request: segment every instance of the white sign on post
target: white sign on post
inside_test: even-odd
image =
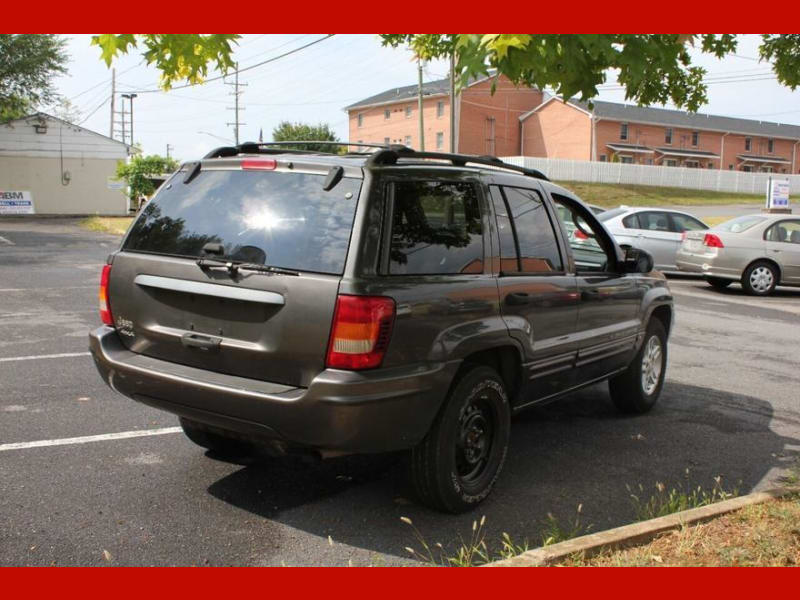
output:
[[[0,215],[23,214],[34,214],[35,212],[31,192],[27,191],[4,191],[0,190]]]
[[[767,200],[766,209],[789,209],[789,193],[790,185],[789,180],[783,179],[774,179],[770,178],[767,191]]]

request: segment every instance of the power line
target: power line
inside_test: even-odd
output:
[[[297,48],[291,50],[279,55],[238,70],[241,73],[275,61],[298,52],[323,41],[330,38],[336,34],[329,34]],[[204,85],[208,83],[222,79],[226,76],[225,74],[210,78],[198,83],[192,83],[174,86],[169,90],[165,90],[160,88],[143,90],[133,90],[137,93],[149,93],[168,92],[173,89],[182,89]]]
[[[101,104],[100,104],[78,123],[78,125],[82,125],[84,123],[92,116],[103,106],[110,100],[110,95],[103,100]]]

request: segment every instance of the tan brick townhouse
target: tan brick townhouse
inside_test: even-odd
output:
[[[476,79],[456,97],[456,148],[458,152],[502,156],[518,155],[579,160],[617,161],[625,163],[783,173],[800,173],[800,126],[600,101],[595,101],[593,106],[577,101],[564,102],[538,89],[516,87],[502,76],[497,82],[495,94],[491,93],[492,78]],[[349,118],[349,141],[399,143],[419,148],[417,85],[387,90],[346,107]],[[451,151],[450,143],[448,79],[423,84],[423,115],[426,150]]]

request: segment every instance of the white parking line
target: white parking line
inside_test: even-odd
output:
[[[13,357],[8,357],[0,358],[0,362],[11,362],[33,360],[43,359],[62,358],[84,356],[89,356],[91,352],[78,352],[76,353],[66,353],[43,355],[33,355]]]
[[[0,237],[0,243],[4,243],[8,245],[14,246],[15,244],[15,243],[1,236]]]
[[[182,431],[182,427],[170,427],[165,428],[122,432],[78,437],[15,443],[0,444],[0,451],[14,450],[31,448],[79,444],[94,442],[142,437],[177,433]]]
[[[36,292],[46,290],[55,290],[80,289],[98,288],[97,284],[92,285],[64,286],[41,287],[35,288],[0,288],[0,293],[9,292]]]

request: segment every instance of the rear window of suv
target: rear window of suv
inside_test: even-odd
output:
[[[164,187],[146,206],[130,231],[122,250],[194,258],[203,256],[202,247],[207,243],[223,244],[225,259],[263,264],[297,270],[333,274],[342,274],[350,238],[361,179],[345,178],[329,192],[322,190],[325,175],[209,169],[203,171],[188,184],[184,184],[180,175]]]

